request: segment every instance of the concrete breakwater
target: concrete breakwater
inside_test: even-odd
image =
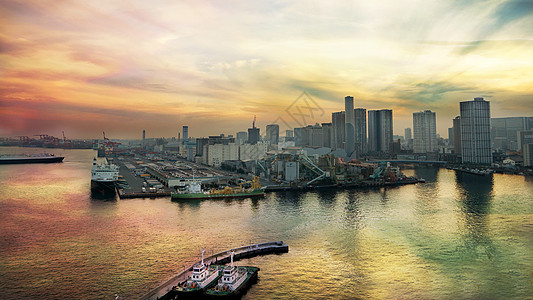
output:
[[[230,262],[230,256],[232,251],[234,251],[234,262],[244,258],[248,258],[261,255],[281,253],[287,253],[289,250],[289,246],[281,241],[277,241],[275,242],[270,242],[250,245],[228,250],[204,258],[204,262],[206,265],[215,264],[224,264]],[[170,292],[174,286],[187,279],[187,278],[192,271],[193,266],[201,262],[199,260],[170,278],[148,293],[139,298],[139,300],[154,300],[162,298]]]

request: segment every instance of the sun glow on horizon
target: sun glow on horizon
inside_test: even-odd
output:
[[[305,90],[325,112],[310,123],[331,121],[331,112],[343,110],[343,96],[354,95],[357,106],[369,109],[393,108],[395,133],[403,134],[403,128],[412,126],[412,113],[426,109],[436,110],[438,131],[444,137],[453,117],[459,114],[459,102],[481,96],[491,100],[492,117],[533,115],[533,58],[533,5],[529,2],[513,1],[400,1],[384,0],[373,2],[336,1],[331,3],[312,3],[301,1],[257,3],[233,1],[221,3],[210,1],[158,1],[148,4],[141,1],[124,4],[106,1],[91,2],[72,0],[63,2],[47,1],[32,3],[21,1],[1,2],[0,61],[2,65],[2,84],[0,88],[0,136],[23,135],[45,130],[52,133],[67,129],[72,137],[98,137],[102,130],[113,132],[115,137],[136,138],[144,128],[155,136],[174,136],[181,125],[189,125],[194,136],[242,131],[250,126],[253,115],[258,115],[260,127],[285,116],[287,107]]]

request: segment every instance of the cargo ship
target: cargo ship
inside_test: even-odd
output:
[[[194,296],[198,296],[202,292],[207,289],[215,285],[218,281],[222,275],[222,270],[225,266],[218,265],[214,265],[206,266],[204,263],[204,254],[205,250],[202,250],[202,258],[201,262],[193,266],[192,272],[188,279],[180,283],[172,289],[176,293],[181,297]]]
[[[221,298],[233,298],[244,292],[245,289],[251,284],[252,280],[257,278],[259,269],[258,267],[248,266],[234,266],[233,261],[234,251],[231,254],[231,266],[224,266],[222,277],[214,287],[205,291],[206,296]]]
[[[96,158],[93,158],[93,164],[91,170],[91,191],[111,192],[115,193],[115,183],[118,179],[119,173],[119,167],[116,165],[108,163],[106,160],[98,165]]]
[[[38,163],[59,163],[63,161],[64,157],[60,156],[56,156],[53,154],[42,153],[44,154],[22,155],[4,155],[0,156],[0,164],[17,164]]]
[[[254,176],[251,182],[246,182],[241,184],[237,187],[230,187],[228,186],[222,189],[212,189],[204,191],[202,190],[200,182],[191,182],[185,190],[179,190],[171,193],[171,199],[175,200],[198,199],[236,198],[253,197],[263,196],[265,193],[265,188],[260,185],[258,176]],[[243,186],[248,183],[252,183],[248,189]]]

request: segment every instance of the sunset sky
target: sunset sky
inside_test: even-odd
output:
[[[403,134],[404,127],[412,127],[412,112],[429,109],[437,112],[437,131],[445,138],[453,117],[459,114],[459,102],[481,96],[491,101],[492,117],[533,116],[533,1],[391,0],[367,1],[65,1],[0,1],[0,136],[30,135],[43,133],[60,136],[62,130],[70,138],[98,138],[103,130],[110,138],[140,138],[142,129],[146,129],[147,137],[176,136],[181,125],[189,125],[190,135],[197,137],[222,133],[234,134],[251,126],[254,114],[263,134],[265,125],[277,121],[282,128],[301,125],[302,103],[315,109],[305,119],[306,123],[331,122],[331,112],[344,110],[344,95],[354,95],[356,106],[371,109],[393,109],[395,134]],[[290,106],[305,91],[312,98],[303,97]]]

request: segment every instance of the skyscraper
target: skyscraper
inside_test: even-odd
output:
[[[405,136],[405,140],[407,141],[411,139],[412,139],[412,132],[411,128],[405,128],[404,132]]]
[[[449,128],[448,129],[448,145],[452,147],[453,147],[454,142],[454,138],[453,127]]]
[[[323,146],[324,138],[324,134],[323,129],[318,122],[315,125],[311,126],[306,126],[304,130],[308,131],[309,141],[309,146],[314,147],[321,147]]]
[[[251,144],[257,144],[257,143],[260,139],[260,129],[255,126],[256,118],[255,114],[254,116],[253,124],[252,128],[249,128],[248,131],[248,143]]]
[[[145,142],[145,131],[143,128],[142,137],[142,148],[144,149],[146,145]]]
[[[183,133],[182,136],[184,141],[188,140],[189,136],[188,135],[188,126],[186,125],[185,126],[184,125],[182,129]]]
[[[466,101],[460,102],[461,134],[461,144],[462,162],[465,163],[488,164],[492,164],[492,159],[490,127],[490,102],[486,101],[481,97],[477,97],[472,101]]]
[[[453,141],[454,141],[453,145],[455,154],[461,154],[461,121],[460,116],[458,116],[453,119],[453,129],[454,137]]]
[[[374,152],[380,152],[389,153],[391,149],[391,145],[393,141],[393,131],[392,110],[382,109],[384,110],[374,110],[368,111],[368,150]]]
[[[270,142],[271,145],[277,145],[279,142],[279,125],[277,124],[270,124],[266,126],[266,140]]]
[[[355,133],[355,151],[358,157],[362,154],[367,152],[367,130],[366,113],[366,109],[362,108],[356,108],[354,111]]]
[[[343,111],[339,111],[341,112],[336,112],[332,113],[332,136],[332,148],[339,149],[344,149],[345,137],[345,112]]]
[[[253,127],[248,129],[248,143],[251,144],[255,144],[259,141],[260,137],[260,129],[255,127]]]
[[[413,113],[413,118],[414,140],[413,149],[414,153],[423,153],[432,152],[437,150],[436,125],[436,117],[435,112],[431,112],[430,110],[426,110],[422,112],[417,112]]]
[[[325,147],[331,148],[332,146],[332,123],[321,123],[322,127],[323,135],[323,141],[322,146]]]
[[[355,148],[355,127],[354,120],[354,100],[352,96],[346,96],[345,99],[345,147],[346,155],[350,157],[354,154]]]

